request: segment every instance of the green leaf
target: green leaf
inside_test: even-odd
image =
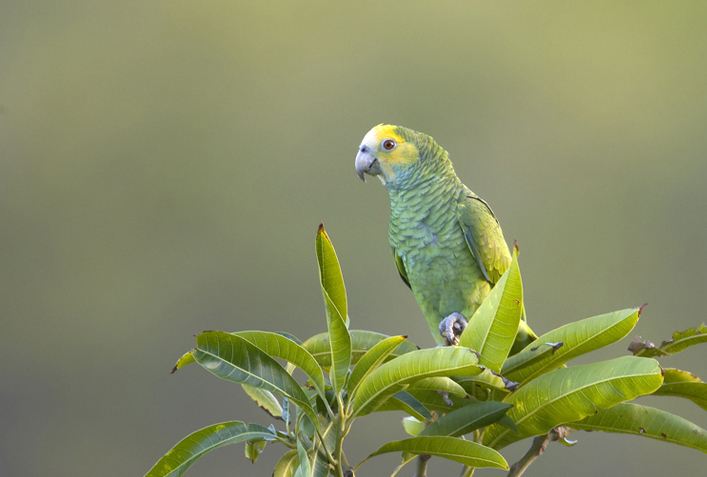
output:
[[[405,391],[401,391],[391,397],[380,404],[375,410],[375,412],[396,411],[402,411],[419,420],[424,421],[432,419],[432,415],[428,409],[418,400],[413,396]]]
[[[172,369],[171,373],[175,373],[177,370],[181,369],[186,366],[195,362],[194,360],[193,353],[194,350],[190,350],[182,355],[178,360]]]
[[[292,449],[285,453],[281,457],[275,465],[272,477],[293,477],[299,462],[296,450]]]
[[[251,463],[255,463],[265,448],[268,441],[262,440],[251,440],[245,442],[244,454],[247,459],[251,461]]]
[[[459,345],[470,348],[480,353],[480,364],[484,365],[494,371],[499,372],[511,349],[517,333],[523,307],[523,293],[521,277],[516,253],[514,253],[511,265],[499,280],[489,294],[469,320],[469,324],[461,335]]]
[[[657,395],[661,395],[681,397],[691,400],[704,410],[707,410],[707,383],[704,383],[701,379],[690,372],[673,368],[664,368],[664,384],[652,394]]]
[[[388,401],[392,403],[397,403],[400,409],[417,418],[421,420],[428,420],[432,418],[430,411],[418,400],[412,395],[406,392],[399,392]]]
[[[372,346],[361,358],[352,371],[347,384],[347,388],[351,395],[355,391],[361,381],[384,361],[406,338],[406,336],[393,336],[384,339]]]
[[[424,378],[414,382],[409,387],[410,390],[428,390],[447,393],[449,395],[464,398],[467,394],[465,390],[460,384],[445,376]]]
[[[313,477],[313,471],[312,466],[310,460],[310,454],[305,448],[300,439],[297,439],[298,466],[295,472],[295,477]]]
[[[330,238],[324,228],[323,224],[320,224],[316,239],[316,249],[318,262],[320,273],[320,282],[323,290],[329,297],[331,301],[331,305],[335,307],[333,311],[345,321],[348,322],[347,299],[343,276],[338,258]]]
[[[209,426],[194,432],[179,442],[160,459],[147,473],[145,477],[179,477],[197,460],[210,451],[223,446],[251,440],[274,440],[276,436],[269,430],[261,425],[249,424],[239,421],[230,421]]]
[[[194,354],[196,361],[205,369],[219,378],[248,385],[281,394],[300,406],[303,411],[316,421],[316,415],[305,393],[300,386],[286,371],[280,364],[257,347],[242,337],[228,333],[215,331],[209,331],[197,335],[196,340],[197,344]]]
[[[468,394],[474,394],[474,387],[478,386],[484,389],[489,389],[503,392],[504,394],[509,392],[514,387],[516,383],[505,379],[500,375],[488,369],[485,369],[477,375],[458,379],[456,380]]]
[[[239,331],[231,334],[244,338],[270,356],[281,358],[302,369],[320,393],[322,395],[324,394],[325,384],[323,371],[315,359],[306,349],[289,338],[277,333],[262,331]]]
[[[677,331],[672,334],[672,339],[664,341],[657,347],[649,341],[640,340],[632,343],[629,349],[634,355],[648,357],[663,356],[675,354],[695,345],[702,343],[707,342],[707,326],[703,323],[698,327]]]
[[[327,327],[330,338],[329,342],[332,366],[330,372],[331,382],[337,393],[343,388],[351,361],[351,338],[348,331],[348,317],[346,293],[342,274],[337,256],[331,241],[322,225],[320,225],[316,239],[316,249],[321,287],[325,303],[327,319]]]
[[[512,404],[496,401],[474,401],[469,404],[453,411],[441,417],[426,428],[421,435],[437,435],[460,436],[491,424],[501,419],[512,406]]]
[[[377,343],[389,337],[388,335],[376,332],[364,330],[349,330],[352,346],[352,364],[357,363],[360,358],[371,348]],[[307,349],[322,367],[326,369],[331,366],[331,353],[329,343],[329,335],[325,332],[313,336],[305,341],[302,346]],[[399,346],[387,359],[391,359],[395,357],[411,351],[417,350],[418,347],[406,339]]]
[[[461,399],[447,396],[446,399],[439,393],[435,391],[419,390],[408,388],[404,393],[411,395],[427,409],[443,413],[446,413],[464,406],[470,401],[463,398]]]
[[[418,419],[413,416],[407,416],[402,419],[402,423],[404,431],[409,435],[414,436],[418,436],[425,428],[425,424],[423,420]]]
[[[430,455],[440,457],[474,467],[500,468],[508,471],[508,465],[503,456],[493,449],[474,442],[454,437],[444,436],[419,436],[417,437],[386,443],[367,458],[387,453],[396,452],[402,452],[420,455]]]
[[[244,391],[259,407],[273,417],[278,418],[282,418],[283,414],[283,409],[278,399],[268,390],[254,387],[247,384],[241,384]]]
[[[700,450],[707,453],[707,431],[695,424],[681,417],[662,410],[633,403],[622,403],[609,409],[603,410],[579,422],[570,424],[574,428],[589,431],[600,431],[638,435]]]
[[[461,376],[477,374],[483,369],[479,366],[477,355],[471,350],[461,347],[445,347],[419,350],[405,354],[382,365],[367,376],[361,383],[351,399],[351,408],[353,416],[366,413],[375,409],[383,400],[400,391],[409,383],[424,378],[443,375]]]
[[[529,346],[508,358],[504,363],[502,370],[503,375],[511,374],[523,368],[529,367],[547,358],[556,352],[560,347],[565,346],[563,342],[547,342],[545,343],[533,344],[533,346]]]
[[[632,308],[595,316],[567,324],[542,335],[517,354],[510,358],[504,367],[502,374],[513,381],[526,382],[542,374],[559,367],[570,360],[580,355],[605,346],[622,338],[628,334],[636,324],[639,318],[639,308]],[[533,359],[535,353],[548,343],[557,343],[562,342],[562,346],[540,359]],[[521,367],[516,367],[517,362],[525,360],[528,365]]]
[[[314,477],[325,477],[329,475],[329,466],[327,457],[320,440],[317,440],[315,447],[315,451],[313,454],[312,471]],[[324,441],[324,443],[331,454],[335,452],[336,445],[338,437],[338,427],[334,422],[329,422],[322,434]]]
[[[662,383],[661,369],[654,359],[625,356],[616,359],[554,370],[531,381],[506,397],[503,401],[515,405],[507,414],[517,426],[517,432],[497,424],[490,426],[484,437],[484,442],[495,448],[500,448],[525,437],[544,434],[556,426],[580,420],[587,416],[595,414],[599,409],[605,409],[638,396],[654,392]]]

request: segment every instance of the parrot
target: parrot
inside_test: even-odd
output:
[[[358,149],[355,161],[355,172],[364,183],[366,175],[378,177],[388,191],[390,210],[388,237],[395,265],[402,280],[411,290],[437,343],[441,345],[456,345],[469,319],[510,265],[512,258],[500,225],[488,203],[463,184],[453,168],[448,152],[429,135],[402,126],[379,124],[366,133]],[[519,350],[538,337],[523,318],[512,350]]]

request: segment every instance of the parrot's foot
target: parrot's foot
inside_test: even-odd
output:
[[[440,391],[438,391],[438,393],[441,397],[446,406],[452,407],[455,403],[450,399],[449,394],[448,392]]]
[[[439,327],[439,332],[445,339],[447,345],[457,345],[459,342],[459,337],[466,327],[467,321],[461,313],[455,312],[449,315],[440,322]]]

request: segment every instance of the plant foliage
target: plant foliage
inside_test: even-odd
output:
[[[458,346],[419,349],[404,336],[388,336],[371,331],[349,329],[347,296],[337,255],[326,231],[320,225],[315,242],[327,331],[301,341],[290,334],[261,331],[205,331],[196,336],[195,347],[180,357],[173,371],[194,363],[223,380],[240,384],[245,394],[277,421],[267,426],[234,421],[211,425],[195,432],[180,441],[147,472],[146,477],[180,477],[197,460],[215,448],[245,442],[245,456],[254,462],[262,452],[279,445],[283,451],[272,473],[276,477],[298,477],[353,476],[369,458],[394,451],[403,457],[393,476],[417,456],[443,458],[464,464],[466,476],[478,468],[510,468],[499,450],[512,442],[546,434],[559,426],[579,430],[634,434],[707,452],[707,431],[675,414],[631,402],[638,397],[651,394],[689,399],[705,410],[707,406],[707,385],[689,372],[670,368],[662,369],[654,357],[670,355],[707,340],[705,325],[676,333],[659,346],[643,339],[630,344],[633,355],[588,364],[570,365],[572,359],[625,338],[637,324],[641,310],[633,307],[576,321],[547,332],[514,355],[511,350],[523,313],[523,287],[516,253],[509,268],[468,323]],[[404,412],[403,427],[409,438],[383,443],[365,459],[352,467],[346,457],[344,443],[354,423],[368,415],[388,411]],[[298,368],[303,373],[300,381],[292,373]]]

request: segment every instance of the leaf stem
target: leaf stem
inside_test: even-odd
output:
[[[277,431],[277,435],[276,439],[284,445],[290,448],[291,449],[296,449],[296,440],[293,439],[292,435],[285,433],[281,431]]]
[[[408,463],[412,461],[412,460],[416,458],[413,455],[413,457],[406,459],[405,459],[394,469],[393,473],[391,473],[390,477],[397,477],[400,472]]]
[[[344,477],[344,461],[346,460],[343,451],[343,442],[347,433],[347,422],[344,404],[340,393],[337,397],[339,411],[338,418],[338,429],[335,453],[336,463],[336,473],[337,477]]]
[[[325,440],[323,436],[319,430],[317,426],[314,426],[316,434],[317,435],[321,445],[327,458],[332,465],[337,466],[337,462],[332,455],[328,448],[327,448]]]
[[[328,414],[331,420],[335,420],[335,415],[329,403],[326,398],[325,394],[320,395],[320,396],[324,404]]]

